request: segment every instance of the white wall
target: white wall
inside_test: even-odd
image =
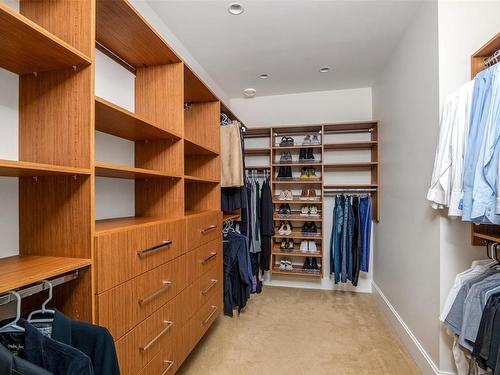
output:
[[[471,79],[470,72],[470,56],[485,43],[500,31],[499,17],[500,11],[500,1],[439,1],[439,72],[440,100],[441,106],[446,96]],[[440,220],[441,235],[440,242],[440,273],[441,305],[442,305],[454,280],[456,274],[469,267],[472,260],[485,257],[485,251],[483,247],[474,247],[470,245],[470,225],[457,220],[452,220],[443,215]],[[451,340],[443,329],[441,333],[440,366],[441,371],[455,372],[455,368],[451,352]]]
[[[406,31],[394,53],[388,58],[386,68],[373,87],[373,104],[374,118],[380,119],[381,181],[381,220],[375,237],[374,284],[398,315],[391,315],[392,321],[400,320],[396,326],[409,350],[417,361],[424,374],[435,373],[439,360],[439,324],[437,319],[439,312],[439,218],[426,201],[426,194],[431,173],[438,130],[439,111],[438,64],[438,23],[436,2],[424,2],[414,20]],[[424,352],[423,356],[412,341],[412,337],[404,333],[404,327],[409,328]],[[425,356],[434,363],[430,366],[426,363]]]

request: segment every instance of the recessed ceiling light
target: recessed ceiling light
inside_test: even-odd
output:
[[[233,15],[239,15],[243,13],[244,11],[244,9],[242,5],[238,3],[233,3],[229,5],[228,12]]]
[[[324,73],[325,73],[329,72],[330,68],[328,67],[323,67],[319,69],[319,72]]]
[[[269,74],[265,73],[263,74],[262,74],[258,77],[261,79],[267,79],[269,78]]]
[[[250,98],[254,97],[256,94],[256,90],[253,88],[248,88],[244,90],[243,93],[246,96],[244,97]]]

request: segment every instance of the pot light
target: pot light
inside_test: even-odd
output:
[[[256,90],[253,88],[248,88],[244,90],[243,93],[246,96],[244,97],[250,98],[254,97],[256,94]]]
[[[244,11],[244,9],[242,5],[238,3],[233,3],[229,5],[228,12],[233,15],[239,15],[243,13]]]
[[[330,68],[328,67],[323,67],[319,69],[319,72],[324,73],[328,73],[330,70]]]
[[[269,74],[265,73],[263,74],[262,74],[258,77],[261,79],[267,79],[269,78]]]

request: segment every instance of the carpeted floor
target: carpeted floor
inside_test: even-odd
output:
[[[421,374],[386,320],[373,295],[288,288],[265,287],[262,294],[252,296],[246,309],[240,316],[232,318],[221,316],[194,350],[178,373],[184,375],[293,375],[297,374],[362,375],[416,375]]]

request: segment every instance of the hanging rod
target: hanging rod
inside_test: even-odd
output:
[[[378,190],[375,188],[364,188],[366,189],[358,188],[354,188],[350,189],[346,188],[339,189],[341,188],[337,189],[326,189],[323,191],[325,195],[326,194],[332,193],[351,192],[375,192]]]
[[[499,62],[500,58],[500,50],[497,50],[493,55],[484,59],[484,65],[487,66],[491,66]]]
[[[20,298],[25,298],[33,295],[48,289],[50,288],[43,282],[39,282],[39,283],[16,291],[22,297]],[[79,275],[78,270],[76,270],[68,274],[64,275],[49,280],[53,287],[78,279]],[[17,300],[12,294],[7,294],[0,297],[0,306],[8,304]]]
[[[368,129],[361,129],[343,130],[345,129],[339,130],[325,130],[325,134],[331,134],[336,133],[334,134],[353,133],[369,133],[374,131],[373,127]]]
[[[319,130],[313,130],[315,131],[310,131],[294,132],[290,132],[278,133],[274,132],[273,135],[273,136],[277,137],[281,137],[293,135],[321,135],[323,131]]]

